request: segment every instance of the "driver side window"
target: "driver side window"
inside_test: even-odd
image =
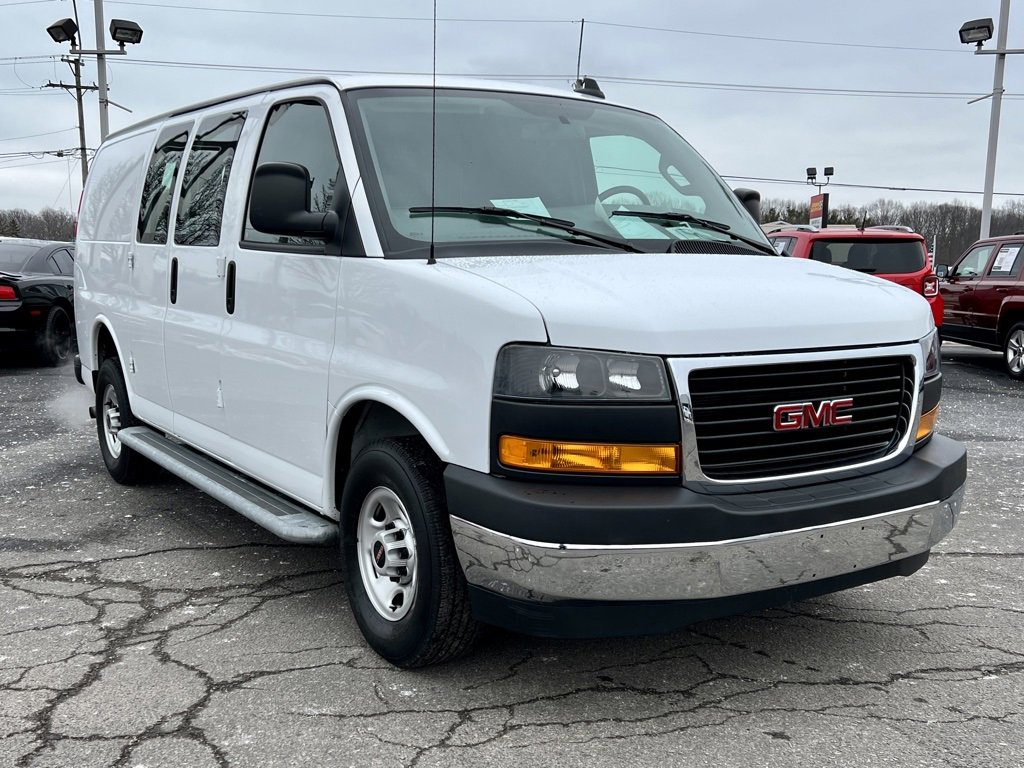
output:
[[[992,249],[992,245],[985,245],[974,249],[967,254],[960,262],[955,269],[955,276],[960,277],[976,277],[982,274],[989,260]]]
[[[676,211],[703,215],[707,209],[704,199],[697,195],[687,195],[682,191],[690,183],[677,168],[670,166],[662,170],[660,152],[642,139],[626,135],[607,135],[591,137],[590,142],[600,201],[609,206],[623,205],[661,211]]]

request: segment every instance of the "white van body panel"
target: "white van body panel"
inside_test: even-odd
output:
[[[534,303],[543,314],[553,345],[666,355],[730,354],[798,349],[823,349],[916,341],[931,331],[931,316],[924,298],[890,281],[805,259],[783,259],[752,255],[628,254],[610,252],[592,255],[526,256],[453,259],[448,264],[504,285]],[[813,279],[815,291],[806,290]]]
[[[121,352],[131,354],[133,335],[143,333],[133,294],[132,275],[128,263],[138,215],[138,204],[155,130],[149,129],[140,133],[126,136],[104,143],[94,158],[83,195],[76,249],[76,322],[80,342],[79,352],[84,370],[88,373],[97,369],[96,351],[93,345],[98,316],[102,316],[106,324],[118,329]]]
[[[338,419],[363,397],[368,397],[367,385],[383,394],[373,398],[396,409],[416,427],[443,461],[484,472],[489,471],[489,424],[495,360],[499,349],[510,341],[545,343],[547,336],[542,316],[532,304],[501,286],[442,261],[432,266],[421,260],[346,259],[339,301],[337,340],[331,368],[330,401]]]

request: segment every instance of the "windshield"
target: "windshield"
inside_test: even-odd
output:
[[[24,267],[31,256],[39,249],[39,245],[27,245],[18,243],[6,242],[0,243],[0,271],[12,272],[20,272]]]
[[[863,238],[846,240],[815,240],[809,257],[814,260],[837,265],[872,274],[903,274],[917,272],[924,268],[926,258],[923,242],[915,239],[882,239],[874,240]]]
[[[431,186],[432,93],[426,88],[358,89],[347,94],[351,127],[364,170],[363,177],[387,256],[422,257],[430,241],[432,217],[438,256],[570,253],[596,247],[591,239],[526,220],[497,220],[483,215],[443,215],[409,211],[429,206],[498,207],[571,222],[576,229],[624,241],[642,251],[667,252],[678,240],[701,241],[711,252],[752,252],[750,245],[739,245],[729,232],[767,244],[766,238],[729,189],[692,148],[661,120],[637,111],[566,97],[469,90],[438,89],[436,96],[436,145],[433,201]],[[688,222],[613,215],[617,211],[683,212],[722,225],[720,230]]]

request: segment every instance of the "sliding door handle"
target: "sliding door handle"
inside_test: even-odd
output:
[[[227,266],[226,285],[226,310],[228,314],[233,314],[235,307],[235,289],[236,265],[234,261],[230,261]]]
[[[171,259],[170,272],[170,284],[169,299],[171,304],[175,304],[177,295],[178,271],[178,260],[176,257]]]

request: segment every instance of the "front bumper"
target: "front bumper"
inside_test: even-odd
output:
[[[538,601],[579,600],[606,601],[646,601],[705,600],[762,591],[841,575],[925,553],[951,531],[960,515],[965,489],[961,485],[951,497],[927,504],[842,522],[745,538],[709,542],[599,547],[535,542],[508,536],[452,517],[452,531],[468,582],[507,596]]]
[[[496,599],[533,606],[660,603],[716,601],[754,593],[774,593],[803,584],[817,583],[818,594],[847,586],[914,570],[926,561],[929,550],[955,527],[963,503],[967,456],[961,444],[938,435],[898,467],[853,479],[835,480],[807,488],[713,495],[679,488],[556,486],[516,483],[450,466],[446,474],[452,529],[461,564],[477,601],[488,602],[491,614]]]

